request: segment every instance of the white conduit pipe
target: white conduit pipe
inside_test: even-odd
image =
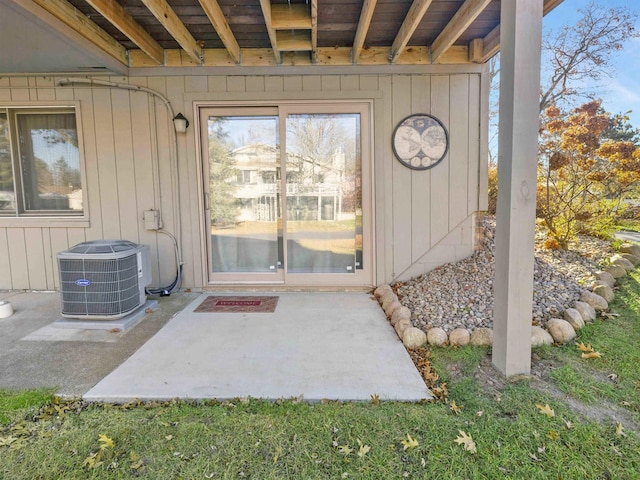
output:
[[[182,275],[182,269],[183,263],[181,251],[182,239],[182,230],[180,196],[180,187],[178,161],[177,138],[177,134],[174,128],[171,128],[174,134],[170,136],[171,140],[171,144],[170,153],[175,165],[172,176],[172,194],[174,207],[173,211],[174,215],[174,221],[177,226],[178,241],[168,232],[161,230],[158,231],[167,235],[173,238],[176,251],[177,271],[178,269],[177,277],[172,289],[169,293],[171,293],[179,288]],[[172,125],[175,113],[169,100],[160,93],[147,87],[88,78],[65,78],[58,81],[57,85],[62,87],[77,84],[84,84],[95,85],[127,90],[144,92],[153,96],[161,100],[168,112],[170,117],[170,122]],[[158,186],[160,192],[161,186],[158,179]]]

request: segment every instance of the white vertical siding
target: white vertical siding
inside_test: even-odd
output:
[[[414,204],[412,200],[412,190],[411,185],[412,171],[394,159],[392,153],[388,158],[392,164],[393,214],[392,218],[393,224],[393,256],[394,272],[398,273],[408,267],[412,262],[412,254],[411,221]],[[392,77],[392,126],[396,125],[406,117],[412,113],[411,84],[411,77],[406,75]],[[387,142],[391,142],[391,134],[385,136]],[[421,208],[417,204],[415,208]]]
[[[468,187],[468,177],[469,165],[467,160],[469,156],[469,124],[468,120],[469,100],[469,75],[452,75],[450,79],[450,95],[449,124],[454,127],[450,133],[449,173],[448,192],[449,215],[448,226],[452,227],[458,224],[467,217],[467,199],[470,193]]]
[[[0,228],[0,281],[5,287],[3,288],[10,288],[13,284],[13,278],[9,253],[9,247],[7,229],[5,228]]]
[[[452,143],[452,137],[457,138],[456,131],[457,126],[450,124],[450,109],[451,97],[450,86],[451,76],[438,75],[431,78],[431,114],[438,118],[448,130],[450,139],[450,150],[448,155],[437,165],[431,169],[430,196],[429,207],[431,214],[430,219],[430,246],[434,245],[449,232],[450,191],[449,184],[451,166],[459,163],[459,158],[453,158],[451,150]],[[458,193],[465,195],[466,191]]]
[[[411,259],[412,263],[416,261],[430,248],[431,210],[427,208],[430,203],[431,188],[431,169],[411,172],[411,202],[416,208],[412,208],[411,221]],[[431,113],[431,76],[413,76],[411,80],[412,114]]]
[[[175,111],[184,113],[192,123],[186,135],[178,135],[179,168],[175,169],[171,137],[173,125],[164,104],[147,93],[81,85],[57,88],[55,77],[20,77],[0,78],[0,102],[17,102],[78,101],[86,180],[84,193],[90,226],[21,227],[19,223],[0,219],[0,289],[58,289],[57,253],[85,240],[122,238],[151,245],[153,285],[166,285],[174,278],[175,262],[172,242],[168,237],[144,229],[142,216],[145,209],[159,209],[166,229],[180,238],[185,266],[184,287],[201,287],[207,284],[203,274],[203,235],[199,216],[201,196],[198,180],[201,167],[193,118],[193,99],[198,98],[248,101],[253,93],[262,100],[268,95],[274,99],[304,98],[314,100],[345,98],[374,99],[372,139],[375,189],[374,194],[377,283],[421,272],[426,264],[432,269],[434,252],[441,252],[458,234],[452,231],[464,224],[461,235],[471,237],[468,218],[480,208],[478,185],[484,177],[481,155],[485,148],[481,143],[485,126],[481,111],[484,102],[483,83],[480,73],[451,75],[406,74],[402,75],[294,75],[131,77],[113,77],[111,81],[148,87],[168,97]],[[428,113],[440,118],[450,134],[450,151],[442,162],[430,170],[416,171],[404,167],[393,156],[390,139],[395,125],[406,116],[418,113]],[[177,184],[180,192],[180,211],[177,210]]]

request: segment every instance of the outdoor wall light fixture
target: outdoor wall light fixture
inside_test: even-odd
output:
[[[174,124],[176,132],[179,133],[185,133],[189,125],[189,121],[184,117],[182,113],[178,113],[173,119]]]

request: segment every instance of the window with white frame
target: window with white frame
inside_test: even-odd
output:
[[[83,216],[83,193],[81,162],[75,108],[4,108],[0,105],[0,217],[57,216]]]

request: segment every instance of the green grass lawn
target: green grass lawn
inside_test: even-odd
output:
[[[617,222],[616,229],[621,230],[640,232],[640,220],[633,220],[630,219],[626,220],[621,220]]]
[[[535,350],[534,376],[507,382],[492,371],[488,354],[485,348],[431,349],[433,366],[448,389],[448,400],[434,403],[408,404],[393,402],[308,404],[294,400],[268,402],[246,399],[229,402],[184,403],[180,402],[119,407],[52,400],[50,392],[0,392],[0,479],[148,478],[153,479],[193,478],[316,479],[391,479],[400,478],[468,479],[640,479],[640,346],[640,274],[634,273],[622,283],[611,311],[619,316],[595,321],[580,332],[579,342],[590,344],[602,357],[584,360],[574,344]],[[453,400],[459,411],[450,408]],[[607,415],[616,409],[616,418]]]

